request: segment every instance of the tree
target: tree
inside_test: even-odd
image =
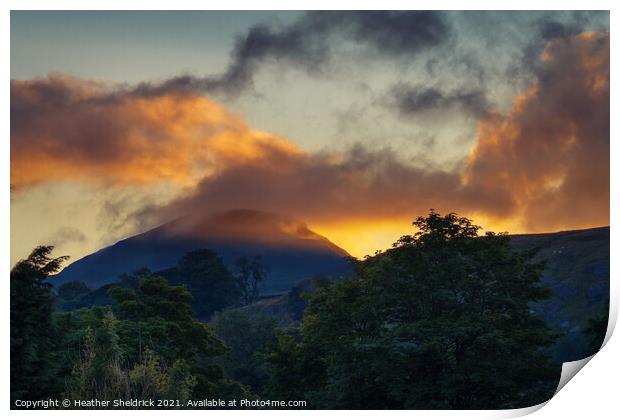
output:
[[[113,308],[120,321],[119,333],[125,358],[131,365],[144,362],[146,349],[156,354],[161,362],[169,366],[181,360],[189,366],[189,371],[196,381],[195,388],[196,395],[216,395],[217,386],[223,379],[223,371],[215,362],[215,357],[223,355],[227,348],[215,335],[211,327],[204,322],[193,318],[190,304],[192,297],[185,286],[170,286],[165,278],[155,276],[141,279],[138,291],[122,288],[112,288],[109,293],[118,304]]]
[[[122,367],[122,353],[117,332],[118,321],[108,309],[98,307],[91,310],[82,310],[79,315],[87,325],[78,336],[77,346],[80,350],[74,363],[71,374],[71,381],[68,388],[68,394],[73,398],[86,400],[90,399],[109,400],[120,398],[126,399],[132,396],[127,376]],[[65,327],[71,322],[71,316],[65,316]]]
[[[13,404],[16,399],[32,400],[49,398],[57,393],[60,385],[57,377],[54,356],[58,342],[52,315],[54,308],[54,299],[50,285],[46,280],[48,276],[57,272],[67,257],[51,258],[52,246],[39,246],[24,260],[19,261],[12,269],[10,275],[10,305],[11,399]]]
[[[206,320],[215,312],[231,306],[238,306],[239,294],[235,279],[220,257],[210,250],[202,249],[187,253],[179,262],[176,267],[157,273],[175,284],[184,284],[193,297],[192,307],[197,317]]]
[[[220,357],[221,362],[227,377],[250,386],[253,392],[261,394],[264,385],[267,379],[267,368],[262,356],[276,342],[276,329],[277,325],[275,319],[261,312],[252,313],[243,309],[230,309],[214,315],[213,326],[216,334],[230,350]]]
[[[277,333],[277,342],[265,357],[268,367],[269,378],[265,386],[265,395],[269,398],[275,400],[313,400],[313,393],[325,380],[325,354],[321,348],[317,348],[312,342],[301,337],[301,332],[297,327],[285,332],[280,329]]]
[[[255,256],[254,258],[250,259],[246,257],[242,257],[236,260],[235,264],[236,272],[235,276],[241,296],[241,301],[242,305],[249,305],[255,302],[259,296],[259,286],[265,279],[268,273],[268,269],[263,265],[260,256]]]
[[[116,302],[109,296],[109,290],[115,287],[119,287],[137,290],[139,286],[140,279],[151,276],[152,272],[147,268],[141,268],[130,274],[124,273],[119,276],[117,282],[104,285],[94,290],[90,290],[83,282],[69,282],[62,285],[58,288],[57,303],[57,308],[63,311],[73,310],[86,307],[101,306],[110,306]]]
[[[212,329],[204,322],[192,318],[190,305],[191,297],[184,286],[170,286],[162,277],[145,277],[140,280],[137,290],[117,287],[110,290],[115,306],[83,308],[77,311],[56,313],[56,322],[63,334],[62,351],[58,363],[62,368],[59,372],[66,382],[65,396],[69,398],[110,400],[115,399],[175,399],[202,398],[206,395],[222,398],[251,398],[251,394],[242,384],[225,379],[221,368],[217,364],[217,358],[227,350],[224,344],[214,336]]]
[[[82,300],[92,292],[84,282],[73,281],[62,284],[59,288],[56,299],[57,301],[57,307],[62,310],[73,310],[84,306]]]
[[[96,399],[109,401],[115,399],[172,399],[187,400],[191,395],[196,380],[190,373],[188,364],[183,360],[177,360],[171,365],[167,363],[151,349],[145,348],[139,360],[132,362],[127,359],[122,350],[124,346],[118,333],[121,321],[113,315],[109,307],[93,307],[86,309],[57,315],[59,324],[65,333],[63,345],[65,354],[71,367],[69,375],[65,374],[67,384],[64,396],[83,400]]]
[[[427,217],[420,217],[413,223],[418,232],[401,238],[391,249],[354,263],[356,277],[318,289],[310,298],[298,339],[293,336],[279,340],[281,344],[270,356],[272,378],[268,388],[279,391],[297,381],[304,397],[316,408],[381,409],[387,408],[446,409],[492,409],[522,407],[539,403],[551,397],[559,379],[560,366],[553,366],[545,350],[555,339],[554,335],[530,309],[531,303],[549,297],[549,292],[538,284],[545,263],[532,262],[536,251],[518,252],[511,249],[508,235],[490,233],[478,235],[479,228],[466,219],[451,213],[444,216],[432,211]],[[289,376],[285,366],[308,365],[310,376],[302,379],[293,370]]]
[[[129,387],[132,397],[144,400],[170,399],[175,400],[185,401],[190,398],[193,389],[196,383],[196,379],[191,374],[188,364],[183,360],[176,360],[171,367],[167,368],[160,357],[148,349],[146,349],[142,360],[131,368],[127,375]]]

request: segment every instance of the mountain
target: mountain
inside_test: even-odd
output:
[[[349,267],[345,259],[349,254],[325,238],[313,232],[303,223],[281,215],[251,210],[235,210],[211,215],[195,215],[182,218],[129,238],[75,261],[49,280],[53,285],[58,286],[71,281],[81,281],[92,289],[118,281],[118,276],[146,267],[153,271],[165,269],[176,265],[180,258],[188,252],[198,249],[209,249],[217,253],[227,265],[231,266],[237,258],[259,256],[270,271],[266,281],[261,286],[261,295],[285,293],[300,281],[314,275],[340,276],[349,273]]]

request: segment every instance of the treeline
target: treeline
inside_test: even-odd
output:
[[[549,347],[558,337],[530,309],[532,303],[547,298],[550,292],[539,285],[544,263],[534,261],[535,251],[514,252],[506,235],[478,234],[479,228],[465,218],[433,212],[415,220],[416,234],[402,237],[391,249],[360,261],[351,260],[356,275],[336,283],[324,280],[315,284],[311,293],[294,290],[295,304],[291,309],[302,321],[284,327],[251,304],[258,299],[258,285],[267,272],[257,259],[243,259],[232,274],[211,251],[197,251],[186,256],[177,267],[160,273],[140,272],[94,294],[77,283],[59,290],[60,300],[45,279],[60,268],[63,258],[51,259],[51,247],[40,247],[11,270],[11,400],[57,397],[83,399],[240,399],[305,400],[309,408],[362,409],[493,409],[522,407],[537,404],[553,396],[562,366],[549,358]],[[589,323],[595,347],[600,339],[602,321],[597,319]]]
[[[251,396],[248,388],[237,382],[226,379],[216,359],[226,352],[226,347],[215,335],[211,326],[193,317],[191,306],[192,297],[185,286],[172,286],[163,277],[149,276],[140,278],[138,290],[120,287],[110,288],[109,293],[115,304],[111,306],[95,306],[70,312],[55,311],[50,285],[45,282],[45,275],[52,273],[61,261],[49,257],[50,247],[40,247],[35,250],[29,258],[17,264],[11,273],[11,399],[33,400],[54,397],[81,399],[185,399],[195,396],[216,395],[231,399]]]
[[[69,311],[85,307],[111,305],[115,302],[109,291],[119,287],[138,290],[140,279],[155,276],[163,277],[173,285],[184,285],[193,297],[191,304],[194,315],[200,320],[207,320],[217,311],[227,308],[252,304],[259,298],[259,286],[261,285],[270,271],[262,262],[260,256],[239,258],[234,262],[232,271],[226,266],[220,257],[211,250],[199,249],[188,253],[182,257],[176,266],[153,273],[146,267],[133,273],[121,275],[118,282],[92,290],[83,282],[70,282],[59,285],[55,302],[60,310]]]

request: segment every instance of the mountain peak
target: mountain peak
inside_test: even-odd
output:
[[[256,210],[240,209],[215,213],[197,212],[162,225],[156,228],[123,240],[74,262],[53,278],[53,283],[58,285],[68,281],[82,281],[93,288],[114,282],[121,273],[129,273],[146,266],[153,271],[173,267],[183,255],[196,249],[210,249],[220,256],[228,266],[232,266],[237,258],[259,256],[270,269],[270,278],[262,288],[263,293],[282,293],[301,280],[317,275],[339,275],[349,272],[349,267],[344,258],[350,254],[332,243],[326,238],[313,232],[305,223],[283,215]]]
[[[289,246],[297,248],[322,248],[331,250],[344,256],[349,255],[346,251],[336,246],[326,238],[314,232],[303,222],[281,214],[249,209],[235,209],[227,211],[212,213],[195,213],[181,218],[162,226],[163,234],[171,238],[206,239],[236,243],[238,242],[260,244],[267,246]]]

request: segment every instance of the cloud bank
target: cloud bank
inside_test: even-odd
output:
[[[412,217],[433,207],[441,210],[483,215],[491,220],[518,220],[525,230],[539,231],[609,224],[609,33],[583,33],[576,36],[556,38],[545,47],[538,79],[517,99],[507,116],[485,111],[479,121],[476,145],[457,171],[448,172],[409,164],[390,149],[373,150],[359,146],[346,150],[308,153],[282,138],[251,129],[242,120],[195,92],[162,90],[144,95],[98,83],[58,76],[37,80],[11,83],[11,181],[17,189],[55,180],[95,181],[116,184],[140,184],[170,182],[186,189],[169,205],[141,209],[140,218],[153,223],[185,214],[239,208],[278,211],[313,223]],[[339,22],[338,29],[373,45],[383,42],[388,53],[436,41],[433,23],[419,42],[408,44],[409,37],[385,28],[395,21],[387,14],[370,35],[359,33],[360,20],[344,21],[335,14],[319,21],[331,28]],[[447,101],[463,107],[479,102],[463,95],[422,94],[422,98],[410,99],[409,107],[422,110]],[[268,46],[254,49],[256,57],[232,60],[259,60],[267,56],[286,57],[288,49],[269,31],[259,37]],[[419,19],[433,22],[432,14]]]

